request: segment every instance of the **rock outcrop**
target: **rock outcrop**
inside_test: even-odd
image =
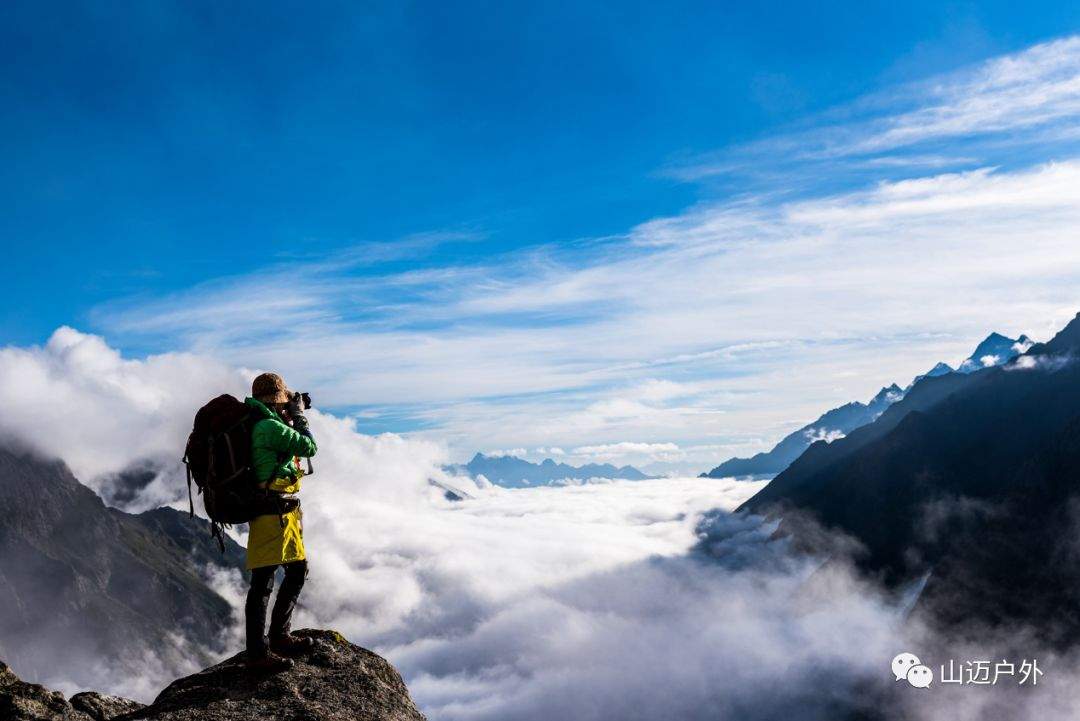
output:
[[[0,718],[4,721],[111,721],[125,714],[140,710],[143,705],[131,700],[92,692],[77,693],[68,701],[61,693],[49,690],[42,686],[21,681],[4,663],[0,662]]]
[[[164,690],[150,706],[120,718],[124,721],[247,721],[251,719],[276,719],[302,721],[422,721],[424,717],[415,706],[401,677],[389,662],[376,654],[350,643],[336,632],[306,630],[296,634],[315,639],[314,651],[297,661],[292,670],[278,674],[257,674],[245,669],[242,653],[194,675],[177,680]]]
[[[277,674],[255,673],[245,668],[242,653],[191,676],[178,679],[163,690],[152,704],[147,707],[130,700],[90,693],[77,694],[67,701],[62,694],[20,680],[0,662],[0,719],[8,721],[252,721],[425,721],[412,700],[400,675],[387,660],[348,641],[334,631],[305,630],[296,633],[314,639],[314,651],[298,660],[292,670]]]

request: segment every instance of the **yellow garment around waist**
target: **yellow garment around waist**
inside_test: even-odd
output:
[[[275,515],[258,516],[250,522],[246,562],[247,569],[276,565],[306,559],[303,541],[302,511],[299,507],[283,516]],[[276,479],[268,486],[272,490],[287,494],[297,493],[300,488],[300,477],[294,479]]]

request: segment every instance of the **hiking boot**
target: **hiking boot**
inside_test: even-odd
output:
[[[293,663],[290,659],[282,657],[270,652],[268,652],[262,655],[248,658],[246,664],[247,668],[253,671],[271,673],[277,673],[289,670],[293,667]]]
[[[270,643],[270,647],[273,652],[284,656],[295,657],[309,652],[314,648],[314,643],[312,639],[308,637],[301,637],[287,634],[282,636],[271,638]]]

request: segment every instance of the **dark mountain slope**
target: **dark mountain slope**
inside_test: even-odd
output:
[[[973,616],[988,623],[1028,624],[1038,629],[1038,635],[1053,643],[1065,646],[1080,643],[1080,553],[1076,540],[1080,526],[1080,416],[1076,417],[1055,435],[1042,443],[1038,452],[1017,470],[1010,485],[967,512],[959,511],[941,521],[934,537],[934,571],[921,599],[922,605],[952,625],[967,625]]]
[[[1073,360],[1080,350],[1080,316],[1050,342],[1033,348],[1007,366],[925,380],[876,422],[842,440],[812,449],[743,506],[750,511],[782,514],[793,507],[857,539],[866,549],[860,565],[892,582],[931,573],[919,605],[950,623],[1042,622],[1041,631],[1055,640],[1080,638],[1080,595],[1075,591],[1080,558],[1074,551],[1080,487],[1080,364]]]
[[[814,494],[814,476],[830,466],[891,432],[909,412],[926,410],[963,387],[975,382],[979,376],[952,373],[945,375],[925,378],[911,388],[903,400],[891,406],[872,424],[860,427],[845,437],[829,443],[820,441],[813,444],[789,467],[738,509],[760,512],[775,501],[783,499],[797,506],[805,496]]]
[[[230,623],[230,605],[205,584],[199,570],[207,563],[242,568],[244,550],[231,541],[223,558],[210,537],[204,522],[168,508],[133,515],[109,508],[89,489],[78,482],[63,463],[0,447],[0,609],[0,653],[22,675],[37,679],[60,675],[82,684],[94,681],[91,671],[105,662],[137,663],[143,650],[163,652],[170,646],[169,635],[175,633],[208,648],[219,650],[221,631]]]

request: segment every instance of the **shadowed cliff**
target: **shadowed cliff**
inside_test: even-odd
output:
[[[222,630],[230,627],[232,607],[205,581],[206,568],[243,570],[244,549],[229,539],[223,555],[211,537],[206,521],[167,507],[133,515],[107,506],[92,490],[78,482],[66,465],[14,447],[0,438],[0,608],[0,656],[23,678],[42,680],[61,677],[83,687],[99,687],[102,666],[120,670],[131,665],[137,671],[147,654],[162,660],[178,642],[185,644],[183,656],[206,664],[224,650]]]

